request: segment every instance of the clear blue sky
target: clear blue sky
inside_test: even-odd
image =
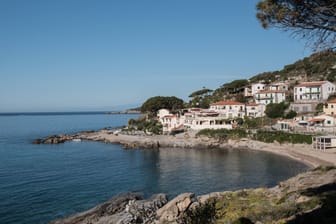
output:
[[[148,98],[154,96],[177,96],[187,101],[190,93],[203,87],[214,89],[229,81],[250,77],[261,72],[279,70],[284,66],[310,54],[310,50],[304,47],[304,43],[294,39],[287,33],[277,30],[263,30],[255,17],[255,7],[257,0],[237,0],[233,1],[215,0],[31,0],[0,0],[0,112],[31,111],[113,110],[123,107],[140,105]]]

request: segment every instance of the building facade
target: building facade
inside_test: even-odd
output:
[[[210,105],[210,111],[218,112],[220,117],[227,118],[225,119],[236,118],[243,118],[245,115],[245,104],[235,101],[221,101]]]
[[[336,86],[332,83],[328,81],[320,81],[318,82],[304,82],[294,87],[294,102],[317,102],[326,101],[328,98],[330,94],[335,93],[336,89]]]
[[[256,93],[254,98],[256,103],[266,105],[272,103],[280,103],[286,100],[286,92],[281,90],[265,90],[261,91],[258,91],[260,92]]]
[[[332,99],[334,100],[331,100],[324,104],[323,111],[325,114],[330,115],[336,115],[336,99]]]

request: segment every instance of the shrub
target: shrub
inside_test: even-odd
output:
[[[279,142],[280,143],[290,143],[297,144],[301,143],[312,144],[312,136],[310,135],[296,134],[279,131],[272,132],[266,131],[258,130],[257,134],[251,137],[255,140],[262,141],[262,142],[271,143],[275,141]]]
[[[196,134],[196,136],[205,136],[209,137],[214,138],[221,141],[225,141],[229,139],[238,139],[247,137],[247,134],[245,130],[243,129],[231,129],[233,130],[225,129],[203,129]]]
[[[216,200],[212,199],[203,204],[201,204],[192,209],[188,209],[182,216],[178,222],[180,224],[209,224],[214,223],[214,222],[216,218]]]

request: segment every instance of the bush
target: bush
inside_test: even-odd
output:
[[[196,136],[205,136],[209,137],[214,138],[221,141],[225,141],[229,139],[238,139],[247,137],[247,134],[245,130],[243,129],[231,129],[233,130],[225,129],[203,129],[196,134]]]
[[[178,222],[180,224],[209,224],[214,223],[214,222],[216,218],[216,200],[212,199],[203,204],[201,204],[197,206],[193,209],[188,209],[182,216]]]
[[[275,141],[279,142],[280,143],[286,143],[299,144],[301,143],[312,144],[312,136],[310,135],[296,134],[279,131],[273,132],[258,130],[257,134],[255,134],[252,138],[252,139],[268,143],[272,143]]]
[[[162,124],[154,120],[150,120],[140,119],[136,120],[134,119],[130,119],[128,122],[128,130],[136,130],[153,133],[154,134],[162,134]]]

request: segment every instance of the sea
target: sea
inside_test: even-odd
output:
[[[100,112],[78,113],[16,113],[0,114],[0,224],[42,224],[86,210],[121,193],[128,192],[140,192],[146,197],[156,193],[166,193],[171,198],[183,192],[194,192],[198,195],[211,192],[259,187],[271,187],[284,180],[308,169],[306,165],[285,157],[264,152],[244,150],[197,149],[124,150],[120,145],[86,141],[65,143],[56,145],[35,145],[31,143],[33,139],[46,137],[53,134],[68,133],[74,133],[87,130],[98,130],[104,128],[116,128],[126,125],[129,119],[138,117],[138,114],[108,114]]]

